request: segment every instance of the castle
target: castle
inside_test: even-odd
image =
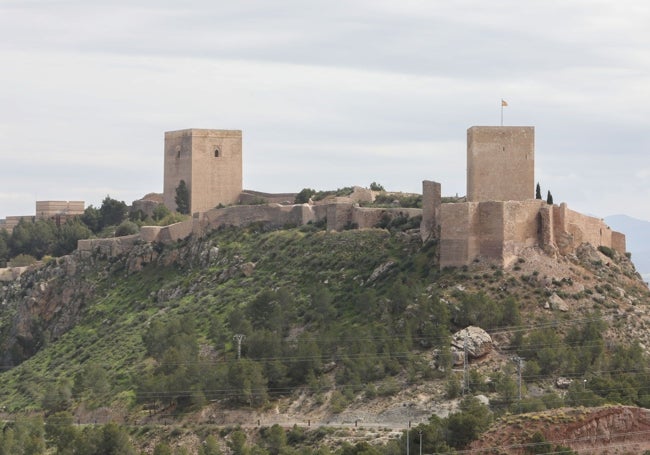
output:
[[[377,193],[360,187],[349,197],[332,197],[315,203],[293,204],[294,194],[271,194],[242,190],[242,135],[240,130],[217,130],[189,129],[165,133],[165,164],[163,201],[168,208],[176,210],[176,190],[183,179],[188,189],[191,220],[164,227],[143,226],[139,234],[120,238],[79,240],[79,249],[83,251],[99,250],[108,255],[120,254],[141,241],[169,243],[193,234],[200,236],[217,227],[227,225],[243,225],[260,222],[278,226],[303,225],[311,222],[326,221],[327,230],[339,230],[352,226],[362,229],[375,227],[382,220],[398,217],[422,217],[419,230],[423,241],[439,241],[439,262],[441,267],[467,265],[480,259],[504,267],[514,262],[524,248],[537,247],[552,255],[572,254],[582,242],[611,248],[622,254],[626,251],[625,236],[610,229],[602,220],[570,210],[565,203],[556,206],[534,198],[534,127],[473,126],[467,130],[467,197],[465,202],[442,203],[441,184],[431,181],[423,181],[422,209],[361,207],[360,202],[372,202]],[[248,205],[254,199],[258,204]]]

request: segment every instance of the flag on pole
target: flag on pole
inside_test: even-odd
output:
[[[504,99],[501,99],[501,106],[504,107],[508,106],[507,100],[506,102]]]

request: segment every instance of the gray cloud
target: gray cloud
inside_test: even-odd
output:
[[[439,179],[448,193],[464,192],[465,129],[474,124],[498,124],[501,96],[511,102],[505,113],[506,124],[535,124],[537,133],[537,174],[557,197],[573,207],[604,215],[624,209],[636,217],[650,219],[648,205],[650,88],[650,8],[645,2],[628,0],[613,2],[521,2],[353,0],[348,2],[300,1],[142,1],[83,2],[79,0],[47,1],[4,1],[0,6],[0,138],[3,142],[1,181],[14,192],[0,192],[0,217],[32,210],[32,196],[83,199],[97,204],[107,192],[129,201],[162,187],[162,132],[190,127],[243,129],[247,188],[284,192],[310,186],[319,188],[368,183],[375,180],[395,189],[418,191],[421,178]]]

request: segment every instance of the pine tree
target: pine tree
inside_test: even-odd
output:
[[[189,214],[190,209],[189,198],[189,192],[185,181],[181,180],[176,190],[175,202],[177,206],[177,211],[182,214]]]
[[[541,188],[539,183],[538,181],[536,188],[536,199],[541,200],[542,198],[541,192]]]
[[[547,204],[552,205],[553,205],[553,197],[550,191],[548,191],[547,194]]]

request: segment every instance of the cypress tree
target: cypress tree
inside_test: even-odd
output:
[[[541,192],[541,188],[539,182],[538,182],[536,186],[536,199],[541,200],[542,198]]]
[[[547,204],[552,205],[553,205],[553,197],[550,191],[548,191],[547,194]]]
[[[176,190],[175,202],[177,206],[177,211],[182,214],[188,214],[190,210],[189,199],[189,192],[185,181],[181,180]]]

